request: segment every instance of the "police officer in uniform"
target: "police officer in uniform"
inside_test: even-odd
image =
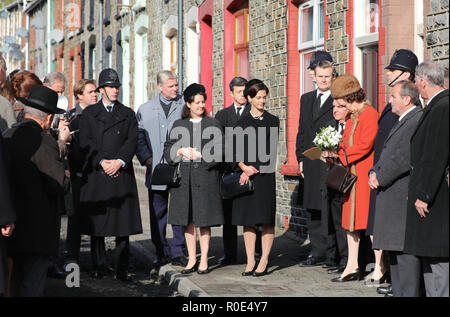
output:
[[[129,251],[129,236],[142,233],[142,228],[137,188],[132,161],[136,151],[138,135],[137,121],[133,110],[123,105],[117,100],[121,84],[115,70],[108,68],[101,71],[97,90],[102,94],[101,100],[96,104],[84,109],[79,121],[80,147],[84,155],[80,200],[83,205],[83,215],[81,221],[81,232],[91,236],[91,253],[93,265],[93,278],[101,278],[113,270],[117,279],[123,281],[131,281],[128,273]],[[104,238],[109,236],[116,236],[116,244],[114,262],[114,268],[109,267],[106,255]]]

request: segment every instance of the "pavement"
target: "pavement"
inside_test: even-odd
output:
[[[214,227],[211,231],[211,238],[209,252],[209,267],[212,271],[205,275],[194,274],[183,275],[179,272],[184,268],[168,264],[160,268],[156,273],[163,277],[172,288],[185,297],[380,297],[384,296],[376,293],[376,287],[369,287],[364,285],[364,281],[354,281],[342,283],[334,283],[330,281],[337,274],[329,274],[321,266],[313,267],[299,267],[298,264],[302,256],[306,255],[310,249],[308,241],[302,242],[291,232],[276,228],[274,241],[269,260],[268,274],[262,277],[244,277],[240,275],[245,269],[246,258],[243,237],[242,227],[238,227],[238,264],[225,266],[219,266],[218,261],[223,254],[222,227]],[[144,169],[135,164],[140,201],[143,233],[130,237],[132,253],[143,262],[149,264],[156,258],[155,249],[150,239],[150,227],[147,189],[144,184]],[[171,226],[167,225],[167,236],[170,242],[172,235]],[[199,258],[200,250],[197,242],[197,253]]]

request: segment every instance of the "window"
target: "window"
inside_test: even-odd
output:
[[[249,73],[249,21],[248,17],[249,11],[248,9],[243,9],[234,13],[234,62],[235,76],[240,76],[248,79]]]
[[[301,78],[301,84],[300,91],[301,89],[301,94],[311,91],[315,89],[315,85],[311,78],[309,69],[306,68],[310,65],[310,61],[315,50],[308,50],[308,51],[301,53],[301,58],[300,63],[301,63],[300,67],[302,71],[303,70],[300,74]]]
[[[96,56],[95,47],[90,47],[89,52],[89,78],[93,79],[96,78],[96,69],[95,67],[96,63],[95,59]]]
[[[363,48],[362,53],[363,75],[362,81],[362,85],[366,92],[366,96],[367,98],[375,109],[378,110],[378,45]]]
[[[175,74],[179,73],[178,72],[178,64],[177,60],[178,50],[177,51],[178,45],[178,36],[176,35],[169,39],[170,41],[170,71],[171,71]]]
[[[111,5],[110,0],[105,0],[104,9],[104,16],[103,23],[106,25],[108,25],[110,22],[111,9]]]
[[[324,7],[323,0],[312,0],[307,2],[299,7],[299,50],[301,50],[313,47],[324,45]]]

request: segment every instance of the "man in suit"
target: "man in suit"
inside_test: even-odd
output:
[[[68,213],[67,236],[66,242],[67,252],[65,263],[78,263],[81,239],[80,222],[80,213],[82,212],[80,204],[80,191],[83,163],[83,159],[79,143],[79,122],[82,111],[89,106],[97,103],[97,93],[95,80],[90,79],[82,79],[75,84],[74,89],[74,95],[77,102],[74,108],[68,112],[68,118],[70,118],[69,128],[72,133],[71,141],[68,150],[68,161],[69,165],[73,204],[73,213]]]
[[[139,129],[138,140],[138,145],[136,155],[141,164],[147,167],[145,184],[148,189],[150,212],[151,239],[156,248],[156,258],[153,263],[156,268],[170,262],[174,265],[187,266],[187,260],[184,254],[184,247],[185,243],[183,226],[172,225],[173,238],[170,246],[166,238],[167,212],[169,189],[164,185],[152,185],[151,181],[152,173],[155,168],[160,162],[163,156],[164,144],[171,129],[175,121],[181,118],[181,110],[185,103],[183,97],[178,94],[178,82],[176,77],[171,71],[162,71],[157,74],[157,83],[160,93],[139,108],[136,115]]]
[[[48,133],[55,113],[61,112],[57,107],[58,96],[56,92],[42,85],[33,86],[27,99],[19,97],[17,98],[25,105],[24,109],[25,115],[23,121],[4,132],[4,139],[13,203],[16,213],[15,232],[8,242],[8,249],[11,253],[14,263],[12,277],[11,292],[13,296],[43,296],[47,270],[50,263],[48,258],[57,254],[59,239],[59,217],[57,202],[67,191],[70,185],[69,180],[65,174],[57,141]],[[66,142],[70,135],[68,128],[60,130],[59,137],[62,142]]]
[[[408,194],[408,203],[404,253],[415,254],[420,257],[427,296],[435,297],[440,296],[449,297],[449,191],[446,176],[446,172],[449,162],[449,90],[443,88],[444,82],[444,68],[439,64],[431,62],[424,62],[417,66],[415,83],[423,99],[428,100],[421,119],[411,138],[411,173]]]
[[[332,112],[333,106],[333,100],[331,96],[331,87],[333,76],[333,64],[327,60],[321,60],[314,69],[315,73],[316,83],[318,88],[301,96],[300,107],[300,117],[296,148],[297,159],[299,164],[299,174],[304,178],[303,205],[307,210],[307,224],[311,246],[311,255],[305,260],[299,263],[300,267],[307,266],[316,266],[327,262],[325,267],[335,266],[334,259],[327,259],[327,255],[328,237],[324,235],[321,229],[321,213],[322,205],[321,180],[324,179],[327,171],[326,164],[320,160],[310,160],[301,154],[306,150],[314,146],[313,141],[317,132],[334,120]]]
[[[101,71],[99,75],[99,82],[97,90],[102,94],[101,100],[96,104],[85,108],[80,116],[79,127],[79,142],[83,158],[83,168],[80,193],[80,201],[83,205],[83,210],[81,218],[81,232],[91,236],[91,254],[93,266],[92,277],[99,279],[115,270],[115,278],[126,283],[132,279],[128,274],[129,258],[129,236],[141,233],[142,228],[138,195],[132,160],[136,151],[138,132],[137,123],[134,111],[120,103],[117,98],[121,84],[115,70],[107,68]],[[105,247],[105,237],[115,236],[115,263],[114,268],[109,267]]]
[[[0,208],[0,298],[4,293],[7,297],[9,295],[8,266],[7,260],[6,245],[7,238],[11,236],[14,230],[14,223],[16,219],[15,211],[13,205],[12,198],[6,164],[4,158],[3,138],[0,133],[0,204],[3,208]]]
[[[230,90],[230,94],[234,101],[232,105],[224,109],[220,110],[216,113],[215,117],[221,124],[224,128],[232,128],[244,113],[248,113],[251,107],[247,102],[244,92],[247,81],[245,78],[239,77],[234,77],[229,84]],[[235,264],[237,261],[237,226],[231,225],[231,217],[232,199],[227,199],[223,201],[224,209],[225,223],[223,226],[223,239],[224,255],[220,260],[221,265]]]
[[[398,49],[392,56],[389,65],[385,67],[386,71],[387,87],[394,87],[396,83],[405,80],[414,81],[415,68],[418,64],[418,60],[416,56],[412,51],[405,49]],[[374,146],[374,164],[376,164],[381,154],[386,139],[394,124],[398,123],[398,115],[391,111],[393,109],[389,101],[385,106],[379,118],[378,123],[379,127]],[[376,208],[376,199],[378,190],[371,190],[369,208],[369,215],[367,228],[365,233],[373,242],[373,227]],[[375,258],[375,264],[374,271],[371,277],[374,280],[379,280],[383,274],[383,269],[386,270],[384,263],[389,262],[382,258],[382,250],[374,250]],[[366,255],[359,257],[365,260],[369,249],[370,241],[367,240],[360,248],[360,254]],[[383,294],[392,293],[392,288],[381,286],[377,291]],[[366,263],[361,263],[361,267],[365,267]]]
[[[422,115],[422,109],[415,104],[420,104],[419,93],[413,82],[405,80],[397,83],[392,90],[389,101],[392,106],[392,112],[399,116],[398,121],[391,130],[383,145],[383,150],[379,159],[369,173],[369,185],[371,189],[378,191],[376,202],[376,210],[374,224],[374,233],[373,248],[388,251],[389,257],[393,295],[397,297],[418,297],[420,286],[420,261],[415,255],[403,253],[406,225],[406,218],[409,176],[410,172],[410,143],[406,141],[410,139]]]

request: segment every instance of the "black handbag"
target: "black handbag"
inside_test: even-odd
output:
[[[164,158],[162,158],[159,164],[158,163],[153,171],[151,179],[151,185],[166,185],[170,187],[174,187],[179,186],[181,179],[180,166],[180,162],[175,165],[171,165],[164,162]]]
[[[344,148],[344,153],[347,167],[341,166],[343,165],[333,164],[331,167],[327,177],[326,182],[325,182],[327,186],[344,194],[350,189],[355,182],[358,176],[352,174],[348,165],[348,161],[347,156],[345,149]]]
[[[233,198],[246,193],[254,191],[254,183],[250,178],[248,182],[249,183],[241,185],[240,180],[241,172],[235,172],[223,174],[221,181],[220,188],[221,197],[224,199],[228,199]]]

